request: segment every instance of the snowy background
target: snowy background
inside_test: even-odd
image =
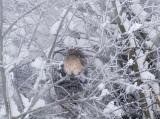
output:
[[[0,119],[160,119],[160,47],[160,0],[0,0]],[[68,49],[77,47],[84,53],[87,60],[87,64],[84,72],[73,81],[70,80],[63,76],[62,67],[63,61]],[[64,89],[66,93],[64,94]]]

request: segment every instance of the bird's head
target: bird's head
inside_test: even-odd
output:
[[[72,75],[76,76],[80,74],[82,71],[83,73],[84,68],[87,63],[87,62],[84,55],[79,49],[73,48],[74,49],[69,49],[66,56],[64,60],[64,69],[65,73],[71,76],[71,75],[74,76]]]

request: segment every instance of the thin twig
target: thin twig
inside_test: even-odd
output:
[[[28,49],[29,49],[32,43],[35,39],[35,36],[40,23],[41,19],[43,15],[43,12],[42,12],[39,17],[38,21],[33,32],[30,42],[28,44]]]
[[[72,96],[72,97],[61,99],[63,100],[59,100],[52,103],[46,105],[42,107],[41,107],[31,110],[28,111],[20,114],[19,116],[15,117],[12,118],[15,119],[19,119],[19,118],[24,116],[28,114],[34,113],[39,111],[44,110],[47,108],[51,107],[52,105],[52,107],[60,104],[69,103],[67,102],[75,96]]]
[[[58,38],[59,33],[63,25],[63,23],[67,15],[72,7],[72,5],[70,6],[69,7],[65,13],[59,25],[58,29],[56,33],[56,35],[53,42],[50,50],[48,56],[49,61],[50,60],[54,51],[56,43],[56,42]]]

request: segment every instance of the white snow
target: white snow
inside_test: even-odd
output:
[[[13,62],[14,61],[14,57],[12,57],[8,55],[4,55],[4,59],[6,64],[9,64]]]
[[[160,102],[160,96],[157,96],[157,97]]]
[[[34,62],[31,63],[31,66],[36,68],[39,69],[43,68],[45,64],[45,61],[41,58],[43,57],[37,57]]]
[[[151,47],[156,48],[152,46],[154,46],[154,45],[152,41],[146,41],[145,44],[147,47],[148,48],[153,48]]]
[[[108,113],[114,113],[116,116],[121,117],[122,110],[117,108],[120,108],[116,106],[115,106],[113,101],[111,101],[106,107],[103,111],[105,114],[106,112],[106,116]],[[118,109],[118,110],[117,111],[117,109]]]
[[[50,29],[50,34],[56,34],[60,24],[60,21],[57,21],[55,24],[54,23]]]
[[[21,61],[30,54],[29,53],[29,52],[26,47],[23,47],[21,50],[20,54],[18,55],[20,56],[15,59],[16,60],[16,64],[20,63],[20,61]]]
[[[133,36],[129,39],[130,43],[130,46],[131,48],[135,48],[136,46],[135,40]]]
[[[140,0],[136,0],[132,1],[134,4],[136,4],[140,3]]]
[[[10,99],[11,112],[12,116],[18,116],[20,113],[17,108],[17,106],[13,99]]]
[[[7,81],[7,86],[11,88],[8,89],[8,97],[11,98],[13,97],[11,96],[13,96],[15,91],[13,85],[12,86],[12,82],[14,75],[12,71],[11,73],[7,73],[7,74],[6,78],[10,80]]]
[[[19,28],[21,29],[18,29],[18,34],[24,36],[25,36],[26,33],[24,29],[23,28]]]
[[[160,88],[158,83],[152,83],[152,85],[151,85],[153,89],[153,90],[155,93],[156,94],[160,94]]]
[[[109,95],[109,93],[108,89],[103,89],[101,93],[100,97],[103,97],[107,95],[108,93]]]
[[[141,28],[142,26],[142,24],[136,23],[134,23],[130,28],[128,32],[128,33],[132,33],[132,32],[137,30]]]
[[[87,60],[91,60],[87,68],[89,69],[88,73],[85,77],[89,80],[85,86],[92,87],[93,81],[99,80],[100,84],[96,87],[100,95],[92,95],[91,99],[101,101],[103,102],[102,98],[104,97],[108,99],[110,94],[116,90],[112,87],[114,82],[124,86],[125,93],[135,93],[135,91],[140,90],[144,91],[147,106],[152,105],[154,96],[152,89],[156,94],[160,94],[160,88],[158,83],[154,82],[156,76],[155,73],[150,72],[148,65],[149,65],[149,60],[147,63],[146,58],[148,54],[147,50],[141,46],[143,42],[147,48],[154,48],[150,51],[157,50],[154,46],[159,47],[159,33],[158,29],[159,21],[158,11],[156,2],[153,4],[149,4],[151,0],[147,0],[145,5],[145,0],[133,0],[131,1],[125,0],[121,3],[117,0],[115,1],[117,8],[119,17],[121,21],[124,26],[129,37],[122,42],[122,46],[117,44],[117,39],[122,38],[122,33],[119,32],[118,24],[111,24],[110,22],[114,16],[112,16],[112,11],[115,11],[111,4],[112,0],[111,1],[101,0],[103,1],[93,0],[82,1],[74,2],[72,8],[65,19],[61,31],[64,31],[66,26],[69,28],[65,35],[63,40],[56,45],[55,50],[58,50],[62,48],[66,48],[77,47],[84,48],[84,53],[87,52]],[[4,50],[3,52],[4,56],[5,72],[10,71],[15,65],[30,59],[36,59],[31,64],[33,69],[38,75],[32,87],[31,87],[35,94],[41,96],[45,93],[48,88],[47,83],[43,88],[39,81],[48,79],[45,69],[52,65],[54,65],[56,69],[61,62],[63,63],[64,56],[61,53],[56,55],[51,63],[47,64],[45,60],[41,57],[43,53],[33,44],[28,50],[27,48],[28,40],[29,42],[33,30],[39,17],[39,12],[33,12],[27,15],[15,24],[11,30],[7,35],[4,40]],[[40,21],[40,25],[37,30],[36,36],[37,42],[45,52],[50,50],[49,46],[51,45],[52,39],[51,37],[54,37],[58,29],[62,18],[66,12],[68,6],[65,0],[63,0],[55,4],[50,6],[48,3],[40,7],[41,11],[46,13]],[[128,58],[127,66],[131,66],[136,62],[138,66],[138,71],[140,75],[134,77],[132,81],[130,80],[122,74],[116,73],[122,70],[126,70],[126,68],[119,66],[116,61],[117,56],[121,53],[121,48],[128,49],[126,48],[135,49],[135,54],[134,52],[135,59]],[[12,116],[16,116],[20,114],[17,108],[17,106],[13,98],[15,91],[13,86],[11,80],[7,80],[14,78],[12,73],[8,74],[6,72],[7,81],[7,92],[11,106]],[[120,117],[123,112],[123,108],[114,102],[120,97],[115,97],[115,99],[110,101],[107,105],[106,103],[103,112],[109,119],[115,117],[110,117],[109,113],[110,114],[114,114],[120,118]],[[115,56],[105,56],[107,57],[111,57],[111,62],[104,63],[96,57],[100,51],[109,46],[113,45],[117,48]],[[123,11],[122,7],[124,2],[129,2],[129,9],[135,13],[135,18],[129,21],[126,17],[126,10]],[[147,34],[150,39],[145,39],[145,42],[141,41],[135,37],[134,31],[140,30],[138,29],[143,29]],[[77,5],[83,4],[86,8],[87,4],[86,3],[90,4],[92,8],[88,7],[87,12],[81,14],[80,11],[76,11],[75,15],[73,10],[77,10]],[[21,97],[25,108],[24,111],[25,113],[31,105],[31,101],[27,98],[20,92]],[[34,109],[45,106],[45,100],[39,99],[36,103],[33,108]],[[92,75],[92,70],[94,73],[94,69],[102,74],[105,73],[106,78],[102,76],[102,79],[97,79],[97,74]],[[101,7],[98,2],[105,2],[107,6],[107,11],[100,10],[99,6]],[[80,32],[81,38],[73,38],[74,34],[68,33],[68,31]],[[3,104],[0,108],[0,119],[6,114]],[[19,44],[22,40],[25,35],[26,38],[22,47],[18,58],[19,48]],[[9,27],[8,23],[12,23],[15,19],[10,19],[8,17],[9,22],[4,23],[4,31]],[[134,84],[131,82],[136,80],[141,79],[144,83],[138,86],[136,82]],[[55,99],[56,94],[55,93],[54,88],[51,88],[51,97]],[[16,0],[17,4],[22,3],[23,8],[23,1],[25,4],[29,0]],[[21,16],[20,10],[18,13],[15,13],[13,18]],[[105,28],[110,33],[103,34],[101,30]],[[150,15],[151,11],[151,21],[143,20]],[[90,9],[96,10],[94,14],[88,14]],[[87,112],[82,112],[81,116],[88,117]],[[99,48],[98,51],[94,48],[93,49],[94,45],[98,45]],[[138,72],[133,70],[135,69],[130,69],[133,75]],[[152,116],[153,111],[151,109],[152,106],[149,106],[149,110]],[[150,7],[154,6],[156,8],[151,8],[151,10],[145,9],[149,6]],[[60,119],[60,117],[53,117],[54,119]],[[106,82],[109,86],[106,90]],[[60,106],[59,108],[54,109],[60,111]],[[129,41],[129,46],[125,43]],[[98,42],[102,39],[103,43]],[[157,59],[156,64],[160,63]],[[7,15],[11,14],[6,12],[6,16]],[[16,42],[12,43],[15,38]],[[33,50],[38,50],[40,53],[37,52]],[[157,96],[159,100],[160,100],[160,96]],[[151,86],[150,88],[148,85],[149,83]],[[13,13],[15,11],[10,11]],[[32,96],[33,101],[35,101]],[[102,107],[97,107],[98,109]]]
[[[126,19],[124,19],[124,23],[123,24],[125,27],[126,31],[129,31],[130,25],[131,23],[132,22]],[[122,13],[122,15],[123,15],[123,14]]]
[[[72,18],[73,14],[72,12],[68,12],[67,17],[65,17],[69,20]],[[62,18],[64,16],[67,10],[68,9],[64,9],[62,13],[60,15]]]
[[[67,118],[59,117],[57,115],[57,118],[55,115],[54,119],[65,119]]]
[[[6,54],[13,57],[17,55],[18,51],[19,48],[15,46],[15,44],[10,40],[5,44],[7,48],[5,48],[5,50]]]
[[[145,71],[145,72],[140,73],[141,77],[141,79],[148,80],[149,79],[154,80],[155,78],[155,76],[151,73],[149,71]]]
[[[35,21],[30,17],[26,17],[24,18],[27,23],[30,24],[35,24]]]
[[[0,118],[5,115],[6,115],[5,106],[3,104],[0,109]]]
[[[132,60],[131,58],[127,63],[128,66],[132,66],[134,62],[133,58]]]
[[[138,67],[141,73],[140,74],[142,80],[146,80],[149,79],[154,80],[155,78],[155,77],[152,73],[148,71],[143,71],[148,67],[147,64],[149,63],[145,62],[146,56],[148,52],[145,52],[145,55],[141,50],[140,53],[138,49],[136,52],[138,55],[139,53],[139,58],[137,60]]]
[[[103,65],[102,61],[100,59],[96,58],[94,61],[95,65],[98,67],[102,67]]]
[[[141,21],[142,21],[146,18],[147,14],[143,9],[141,5],[139,4],[133,4],[131,7],[134,13],[136,13]]]
[[[138,85],[137,87],[137,83],[136,83],[132,85],[128,85],[126,89],[126,93],[128,93],[129,95],[129,93],[133,94],[136,90],[141,90],[141,89]]]
[[[21,94],[21,98],[25,108],[24,111],[24,112],[28,110],[27,109],[29,108],[30,103],[29,99],[26,98],[22,95]]]
[[[84,22],[83,22],[79,19],[74,18],[71,22],[69,26],[70,29],[73,30],[81,32],[85,32],[85,26]]]
[[[140,55],[139,56],[138,60],[137,58],[137,63],[140,71],[143,70],[144,70],[144,65],[143,65],[145,61],[147,53],[145,54],[143,54],[143,51],[137,50],[136,49],[136,54]]]
[[[104,83],[100,83],[98,86],[98,89],[101,90],[105,88],[105,84]]]
[[[39,74],[33,88],[36,93],[39,85],[39,82],[42,80],[46,80],[47,79],[46,74],[43,68],[42,69],[43,65],[39,71]]]
[[[118,0],[114,1],[116,2],[116,5],[118,13],[120,13],[121,9],[121,5],[120,1],[116,1]]]
[[[41,99],[39,99],[33,107],[33,109],[37,109],[37,108],[45,106],[45,101]]]
[[[151,39],[155,39],[157,36],[157,31],[153,29],[151,30],[152,29],[148,29],[149,34],[148,34]]]
[[[64,41],[64,45],[68,47],[71,47],[74,46],[72,47],[76,46],[76,40],[75,39],[70,37],[66,37]]]
[[[22,3],[26,3],[28,1],[26,0],[16,0],[16,2]]]
[[[145,95],[145,97],[149,97],[150,98],[146,98],[147,105],[150,107],[148,107],[151,119],[154,119],[154,115],[152,109],[153,111],[152,106],[149,106],[153,104],[153,100],[152,99],[153,97],[151,95],[151,90],[149,86],[147,85],[149,84],[144,84],[143,86],[144,90],[143,91]]]
[[[10,104],[11,110],[10,108],[12,116],[18,116],[20,113],[18,110],[17,106],[14,100],[13,101],[13,96],[15,92],[14,88],[12,84],[13,77],[13,73],[8,74],[7,72],[6,79],[8,79],[7,82],[7,87],[9,87],[7,90]]]

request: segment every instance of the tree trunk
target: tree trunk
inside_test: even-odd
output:
[[[0,92],[1,93],[0,96],[3,96],[5,106],[7,119],[11,119],[10,107],[8,101],[7,95],[6,80],[5,71],[3,65],[3,61],[4,63],[3,58],[3,38],[2,34],[3,30],[3,0],[0,0],[0,86],[1,86],[0,88],[2,88],[2,90],[0,90],[1,91],[3,92]]]

